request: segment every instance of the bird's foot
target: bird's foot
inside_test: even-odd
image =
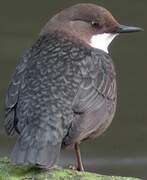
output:
[[[71,165],[69,165],[69,169],[73,170],[77,170],[77,168],[75,166]]]
[[[77,171],[84,171],[84,170],[83,166],[79,166],[81,167],[77,167]]]
[[[68,165],[70,166],[68,168],[72,170],[83,171],[84,171],[84,170],[83,166],[82,168],[80,167],[76,167],[72,165]]]

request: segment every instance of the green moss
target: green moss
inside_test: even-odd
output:
[[[116,177],[104,176],[93,173],[85,172],[80,172],[72,170],[59,168],[52,169],[48,171],[46,171],[31,167],[32,166],[15,166],[11,164],[8,158],[4,158],[0,159],[0,180],[140,180],[136,178],[118,177]]]

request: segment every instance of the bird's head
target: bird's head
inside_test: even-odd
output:
[[[142,31],[142,29],[138,27],[134,27],[122,25],[118,23],[109,11],[102,7],[92,4],[85,3],[83,4],[78,4],[71,7],[63,10],[52,18],[51,19],[45,26],[42,30],[41,34],[42,33],[45,33],[49,31],[61,31],[67,33],[78,39],[82,40],[87,44],[95,48],[101,49],[106,52],[108,52],[108,47],[111,42],[118,34],[122,33],[126,33],[137,32]]]

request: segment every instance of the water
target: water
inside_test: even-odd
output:
[[[85,166],[87,170],[93,171],[104,174],[123,175],[141,177],[147,178],[146,168],[147,166],[147,146],[146,142],[147,136],[147,125],[146,94],[147,90],[146,77],[147,58],[146,43],[146,30],[142,33],[140,33],[125,35],[116,38],[110,47],[112,56],[114,60],[117,72],[118,86],[118,103],[116,115],[112,124],[108,130],[100,137],[96,140],[83,142],[81,146]],[[1,116],[0,117],[0,156],[9,155],[15,141],[15,138],[9,138],[6,136],[2,127],[3,113],[3,106],[4,96],[10,77],[16,64],[18,58],[23,50],[31,45],[35,40],[41,28],[50,17],[61,9],[78,2],[86,2],[84,1],[60,1],[54,0],[52,3],[48,0],[41,1],[41,0],[22,1],[16,0],[11,1],[5,0],[0,0],[0,21],[1,23],[0,30],[0,107]],[[146,19],[147,15],[146,6],[147,8],[147,1],[145,0],[140,1],[136,0],[130,1],[125,0],[121,1],[114,0],[112,1],[103,0],[103,1],[98,0],[97,3],[109,9],[117,18],[122,24],[131,25],[136,25],[146,29],[147,25]],[[65,165],[74,163],[74,155],[72,151],[66,151],[61,158],[61,163]],[[88,2],[95,2],[89,0]]]

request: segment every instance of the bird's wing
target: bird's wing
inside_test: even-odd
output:
[[[81,67],[82,80],[80,86],[76,95],[73,102],[73,108],[74,112],[83,113],[93,110],[95,101],[97,101],[97,103],[98,107],[101,103],[101,101],[103,101],[106,99],[111,99],[113,100],[116,96],[115,72],[113,64],[110,57],[108,55],[98,54],[93,54],[93,56],[89,57],[88,57],[82,62]]]
[[[97,54],[93,53],[92,56],[88,57],[82,62],[81,67],[82,80],[79,88],[75,97],[73,101],[73,110],[75,114],[75,119],[72,123],[71,128],[67,137],[65,144],[71,144],[70,140],[71,141],[75,141],[78,139],[82,139],[86,138],[86,136],[94,131],[100,125],[101,121],[107,113],[106,110],[106,100],[115,101],[116,97],[116,91],[115,72],[113,64],[110,57],[108,55],[102,54]]]
[[[20,87],[23,77],[25,68],[28,60],[28,51],[26,51],[23,56],[20,60],[17,66],[16,65],[16,69],[12,76],[12,78],[7,90],[5,101],[5,119],[4,124],[7,134],[12,135],[16,129],[17,132],[17,130],[15,125],[17,122],[15,121],[17,121],[15,117],[16,113],[15,109],[16,107],[19,95]]]
[[[25,59],[19,64],[12,79],[7,95],[6,100],[6,107],[7,111],[6,120],[6,129],[10,134],[14,128],[20,132],[19,137],[15,146],[12,152],[11,157],[12,162],[16,164],[38,164],[44,166],[51,167],[56,161],[58,157],[63,136],[64,130],[62,126],[61,114],[56,107],[57,103],[57,99],[53,95],[57,93],[51,89],[53,83],[51,84],[52,79],[56,82],[52,77],[57,75],[56,70],[59,61],[58,56],[59,51],[60,53],[60,44],[54,36],[48,35],[40,36],[39,38],[30,49],[27,59],[27,63],[26,64]]]

